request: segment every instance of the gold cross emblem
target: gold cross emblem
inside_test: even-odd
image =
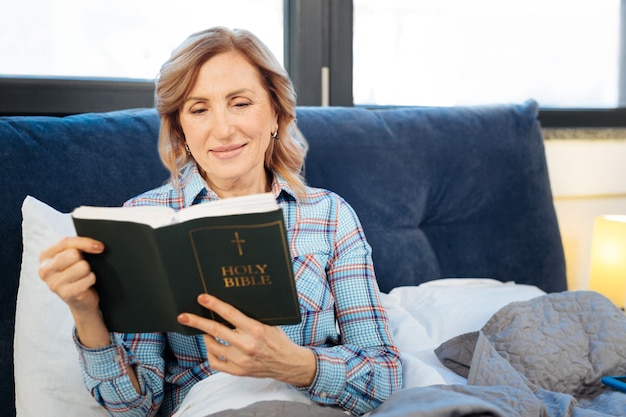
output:
[[[235,243],[237,245],[239,256],[242,256],[243,254],[242,243],[245,243],[246,241],[242,239],[240,239],[237,231],[234,232],[235,236],[235,239],[231,240],[231,243]]]

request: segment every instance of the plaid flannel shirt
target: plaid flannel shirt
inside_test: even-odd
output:
[[[281,327],[295,343],[311,348],[317,360],[317,374],[311,386],[303,388],[314,402],[327,405],[337,405],[355,414],[365,413],[381,404],[402,384],[402,368],[398,351],[392,342],[386,314],[381,304],[371,258],[371,251],[355,212],[344,200],[330,191],[307,187],[307,200],[298,199],[285,180],[276,174],[272,184],[272,191],[283,210],[287,229],[302,317],[301,324]],[[121,334],[111,333],[111,346],[95,349],[84,348],[75,337],[86,386],[96,400],[114,416],[172,416],[195,383],[215,373],[207,359],[202,336],[186,336],[175,333]],[[140,195],[128,201],[126,205],[165,205],[177,209],[219,198],[206,184],[195,166],[190,166],[183,172],[181,193],[168,184]],[[137,395],[126,372],[128,365],[136,370],[142,393]]]

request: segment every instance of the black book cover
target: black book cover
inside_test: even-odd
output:
[[[266,212],[197,218],[156,228],[136,222],[115,220],[74,218],[77,235],[91,237],[104,243],[105,251],[101,254],[85,256],[96,276],[95,286],[100,298],[100,306],[104,320],[110,331],[126,333],[145,332],[176,332],[193,335],[200,331],[179,324],[176,319],[179,313],[187,312],[224,322],[218,315],[197,304],[197,296],[202,293],[209,293],[231,304],[250,317],[270,325],[297,324],[301,319],[282,210],[278,209]]]

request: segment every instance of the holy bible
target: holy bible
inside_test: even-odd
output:
[[[84,254],[96,276],[95,288],[99,295],[102,315],[110,331],[126,333],[147,332],[177,332],[185,334],[198,334],[198,330],[177,323],[177,315],[185,311],[226,323],[217,314],[202,307],[197,303],[197,295],[206,292],[234,306],[248,316],[270,325],[297,324],[301,319],[290,254],[282,211],[270,192],[226,199],[195,205],[178,211],[162,206],[120,207],[100,207],[80,206],[71,213],[78,235],[94,238],[104,243],[105,249],[102,254]]]

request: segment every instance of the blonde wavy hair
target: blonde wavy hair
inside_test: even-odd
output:
[[[179,114],[185,100],[196,82],[200,68],[206,61],[219,54],[232,51],[240,52],[259,72],[278,118],[278,140],[271,140],[265,156],[265,169],[280,174],[302,198],[305,194],[305,186],[302,170],[307,149],[307,144],[295,125],[296,95],[291,81],[287,73],[266,45],[250,32],[245,30],[215,27],[191,35],[173,52],[171,56],[162,66],[156,81],[156,92],[155,103],[161,122],[158,147],[161,159],[171,175],[171,181],[178,185],[181,169],[186,165],[193,162],[193,158],[186,152],[184,135],[179,119]]]

